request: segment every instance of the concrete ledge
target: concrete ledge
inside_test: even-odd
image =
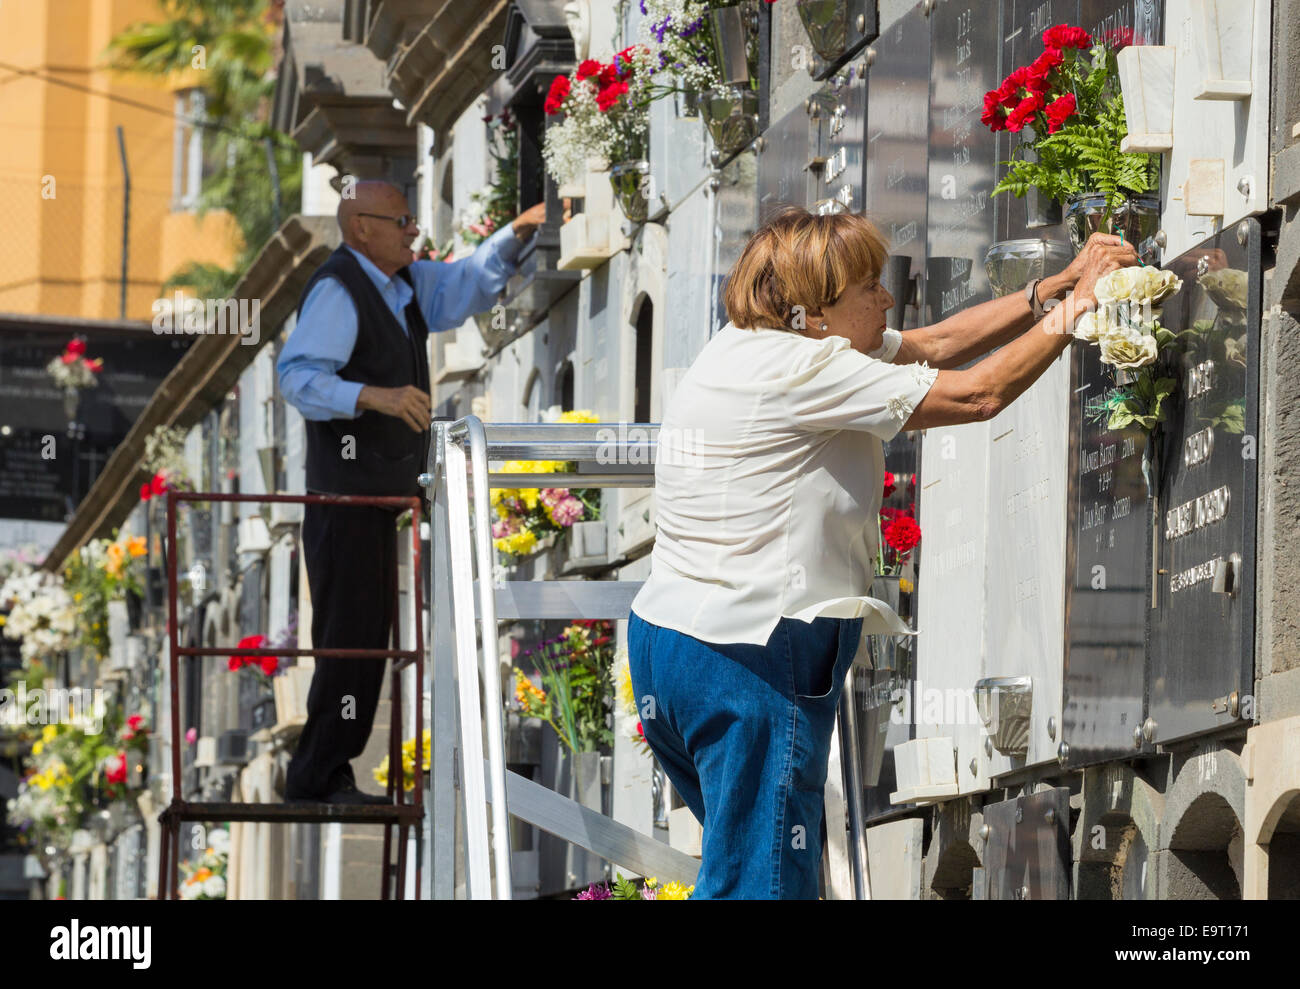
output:
[[[1157,850],[1152,856],[1155,899],[1238,899],[1244,878],[1242,824],[1245,814],[1245,775],[1236,752],[1219,742],[1210,742],[1187,754],[1175,757],[1174,780],[1166,795],[1165,812],[1159,824]]]
[[[1246,899],[1295,898],[1300,891],[1300,790],[1300,716],[1251,728],[1240,758],[1246,779],[1244,827],[1245,832],[1242,895]]]

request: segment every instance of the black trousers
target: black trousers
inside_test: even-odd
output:
[[[304,511],[302,542],[313,610],[312,638],[315,648],[388,648],[396,601],[396,511],[375,507],[307,504]],[[308,697],[308,718],[287,772],[286,798],[298,799],[324,796],[355,776],[348,762],[363,753],[370,735],[388,661],[381,659],[347,659],[318,657]]]

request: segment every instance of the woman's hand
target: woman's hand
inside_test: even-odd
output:
[[[1091,236],[1080,253],[1065,271],[1073,277],[1073,291],[1076,314],[1084,303],[1096,307],[1095,283],[1107,273],[1123,267],[1135,265],[1140,263],[1135,250],[1130,243],[1122,242],[1118,236],[1098,233]]]
[[[1066,269],[1058,276],[1060,283],[1056,293],[1062,295],[1070,290],[1074,291],[1077,299],[1089,298],[1095,303],[1092,288],[1097,278],[1115,268],[1140,264],[1139,258],[1131,243],[1123,241],[1118,235],[1094,233],[1088,239],[1083,248]],[[1113,260],[1115,264],[1101,272],[1094,269],[1104,260]],[[1092,280],[1084,281],[1090,274]]]

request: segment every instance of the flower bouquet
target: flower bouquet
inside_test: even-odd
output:
[[[694,885],[688,886],[676,881],[660,885],[656,877],[648,877],[640,886],[633,880],[625,879],[621,873],[616,873],[616,879],[612,887],[608,883],[590,884],[588,889],[576,895],[574,900],[688,900],[695,889]]]
[[[66,391],[74,391],[94,387],[98,384],[98,376],[104,367],[102,358],[90,359],[86,357],[86,344],[83,338],[74,338],[68,342],[62,354],[49,362],[46,366],[46,370],[58,386]]]
[[[565,628],[561,634],[522,654],[539,671],[540,687],[517,665],[513,670],[516,684],[515,697],[517,708],[523,716],[543,720],[552,727],[560,740],[573,754],[598,751],[601,747],[612,744],[613,736],[608,723],[612,708],[613,622],[601,620],[578,620]]]
[[[1020,198],[1033,188],[1045,197],[1066,205],[1071,238],[1077,252],[1091,231],[1123,229],[1135,245],[1154,232],[1159,206],[1141,199],[1142,211],[1136,209],[1133,198],[1158,188],[1159,156],[1149,153],[1126,153],[1119,150],[1127,128],[1115,54],[1127,39],[1114,37],[1095,45],[1092,36],[1081,28],[1061,24],[1047,29],[1042,36],[1044,50],[1031,64],[1014,69],[998,87],[985,94],[982,122],[993,131],[1008,131],[1021,135],[1019,146],[1013,149],[1006,176],[994,188],[993,195],[1008,191]]]
[[[403,790],[408,792],[414,790],[416,778],[416,739],[412,737],[403,741],[401,749],[403,768]],[[431,764],[430,759],[431,731],[425,730],[422,737],[421,769],[426,775],[429,771]],[[377,783],[387,788],[390,770],[389,758],[386,754],[372,774]]]
[[[227,884],[226,879],[230,846],[229,832],[221,827],[208,832],[209,845],[198,859],[192,862],[181,862],[180,867],[184,876],[180,886],[180,896],[182,900],[225,900]]]
[[[489,127],[487,146],[489,154],[493,160],[494,181],[470,195],[471,207],[456,222],[461,239],[465,244],[476,247],[512,220],[518,211],[519,134],[511,111],[507,108],[497,115],[484,116],[483,120]]]
[[[53,654],[71,649],[78,644],[78,606],[56,575],[20,566],[0,586],[0,611],[9,610],[2,623],[6,638],[21,640],[20,653],[25,664],[48,658]]]
[[[532,488],[492,489],[490,496],[491,504],[497,515],[492,527],[495,547],[506,566],[538,550],[542,540],[552,534],[566,531],[579,522],[597,520],[600,516],[600,489]],[[547,473],[570,472],[574,465],[557,461],[511,461],[504,464],[501,470],[507,473]],[[588,411],[562,412],[557,421],[563,423],[595,423],[600,419]]]
[[[1150,435],[1166,417],[1164,401],[1176,387],[1176,378],[1159,373],[1161,354],[1176,345],[1177,335],[1160,325],[1160,303],[1178,292],[1183,282],[1172,272],[1146,266],[1117,269],[1098,280],[1095,287],[1098,309],[1079,318],[1073,331],[1077,339],[1098,345],[1101,362],[1109,367],[1114,385],[1101,400],[1090,405],[1087,412],[1098,421],[1105,420],[1107,429],[1118,430],[1135,423]]]
[[[80,643],[99,660],[108,655],[110,648],[108,631],[110,602],[121,600],[132,594],[142,595],[142,587],[135,570],[135,560],[148,555],[145,537],[137,536],[120,541],[105,539],[92,540],[71,558],[63,573],[64,585],[77,610],[77,623]]]

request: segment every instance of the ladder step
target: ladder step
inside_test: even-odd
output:
[[[640,581],[612,581],[559,580],[555,581],[510,581],[496,587],[495,600],[497,620],[520,619],[594,619],[617,620],[627,618],[634,598],[644,584]],[[480,618],[478,604],[478,585],[476,581],[474,597],[476,616]]]
[[[654,876],[662,882],[677,881],[687,885],[694,884],[700,865],[700,861],[675,849],[666,843],[628,827],[512,771],[506,771],[506,794],[510,814],[616,865],[620,865],[647,877]]]

